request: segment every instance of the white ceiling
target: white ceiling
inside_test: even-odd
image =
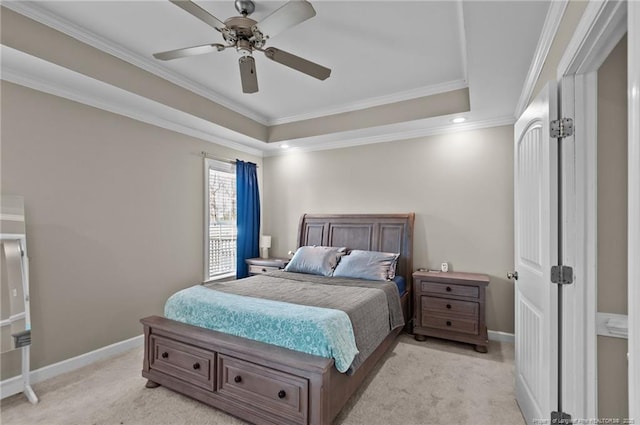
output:
[[[167,1],[49,1],[27,2],[31,10],[102,43],[133,57],[137,63],[158,69],[185,87],[194,88],[211,99],[267,125],[272,125],[399,101],[469,86],[471,109],[468,119],[486,120],[512,118],[540,36],[550,2],[542,1],[408,1],[311,1],[318,15],[268,40],[268,46],[274,46],[331,68],[333,73],[326,81],[320,81],[268,60],[259,52],[254,53],[260,92],[253,94],[242,94],[236,53],[233,49],[165,62],[153,60],[152,53],[207,43],[224,42],[219,32]],[[221,20],[237,15],[232,1],[195,1]],[[256,11],[250,17],[258,21],[286,2],[256,0]]]

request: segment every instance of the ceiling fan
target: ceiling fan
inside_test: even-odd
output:
[[[250,0],[235,0],[235,8],[242,16],[231,17],[223,22],[190,0],[169,0],[174,4],[217,30],[221,33],[227,44],[214,43],[161,52],[153,54],[156,59],[163,60],[169,60],[213,52],[219,52],[232,47],[241,55],[239,63],[243,93],[254,93],[258,91],[258,86],[255,61],[252,55],[253,51],[263,52],[267,58],[318,79],[323,80],[329,77],[332,70],[282,50],[273,47],[263,48],[269,38],[316,15],[314,8],[307,0],[291,0],[259,22],[248,17],[255,9],[255,3]]]

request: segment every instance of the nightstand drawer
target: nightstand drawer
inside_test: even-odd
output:
[[[475,298],[479,298],[479,290],[477,286],[468,286],[462,285],[441,283],[429,282],[424,282],[423,280],[421,287],[422,292],[437,294]]]
[[[427,296],[421,296],[421,302],[422,310],[427,310],[436,313],[446,313],[458,316],[468,316],[474,319],[477,319],[479,311],[479,303],[470,301],[455,300],[443,298]]]
[[[281,270],[280,269],[279,267],[269,266],[254,265],[250,265],[249,268],[249,274],[261,274],[273,271]]]
[[[448,317],[444,317],[432,315],[428,315],[422,314],[422,326],[469,334],[478,335],[478,321],[476,320]]]
[[[153,335],[151,344],[152,344],[153,355],[151,361],[150,368],[187,381],[212,391],[214,386],[213,371],[215,354],[186,344],[161,337]]]

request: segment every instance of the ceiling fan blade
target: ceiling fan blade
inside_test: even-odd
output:
[[[225,24],[207,11],[196,4],[189,0],[168,0],[172,3],[204,22],[211,26],[220,31],[224,28],[226,28]]]
[[[192,56],[218,51],[224,50],[226,46],[219,44],[208,44],[204,45],[196,46],[155,53],[153,54],[154,58],[161,60],[170,60],[185,57]]]
[[[321,80],[324,80],[330,76],[331,69],[322,66],[297,56],[273,47],[270,47],[264,50],[266,57],[274,61]]]
[[[239,59],[240,74],[243,92],[246,93],[254,93],[258,91],[258,86],[257,77],[254,58],[251,56],[244,56]]]
[[[271,37],[308,19],[316,15],[314,8],[309,1],[291,0],[258,23],[255,26],[264,36]]]

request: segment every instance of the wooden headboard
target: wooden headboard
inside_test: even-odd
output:
[[[411,288],[413,267],[413,230],[415,213],[405,214],[304,214],[300,220],[298,234],[298,246],[312,245],[342,247],[364,250],[400,253],[396,273],[404,277],[408,288]]]

